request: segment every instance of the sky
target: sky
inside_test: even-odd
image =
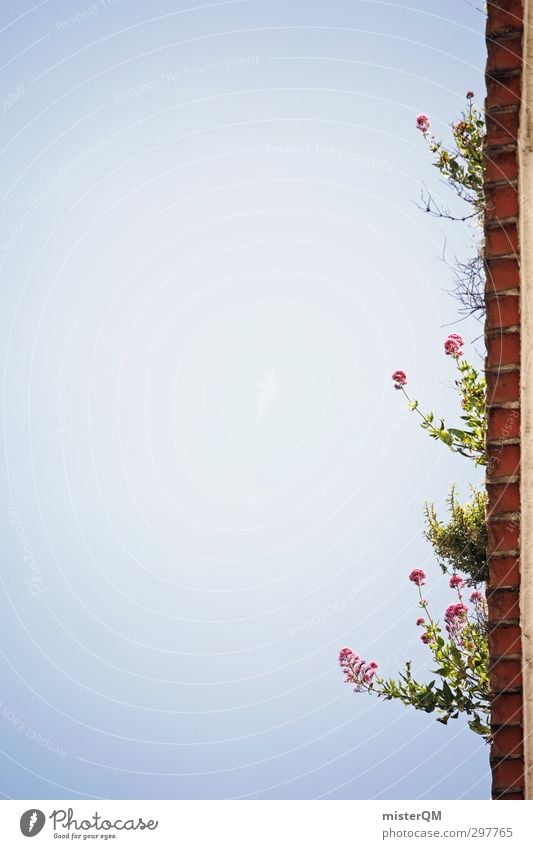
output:
[[[427,595],[437,615],[451,594],[423,534],[424,501],[442,506],[452,482],[464,497],[481,472],[427,437],[389,379],[395,368],[407,371],[409,390],[423,408],[456,419],[452,360],[443,356],[442,341],[452,331],[463,333],[468,356],[480,364],[482,327],[474,320],[457,324],[457,304],[449,294],[453,256],[469,257],[475,234],[426,215],[418,206],[423,188],[451,203],[415,123],[418,112],[428,113],[436,136],[449,140],[449,124],[463,110],[468,89],[483,103],[484,16],[468,1],[420,2],[237,0],[177,5],[169,0],[100,0],[92,4],[25,0],[0,7],[1,56],[0,359],[2,364],[1,601],[0,792],[7,798],[212,799],[488,799],[488,748],[458,720],[444,728],[430,716],[350,691],[337,667],[338,650],[348,644],[392,677],[410,658],[417,676],[429,681],[431,661],[414,624],[420,609],[407,573],[416,566],[428,572]]]

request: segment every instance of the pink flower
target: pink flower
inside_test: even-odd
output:
[[[424,632],[420,637],[421,641],[425,644],[429,644],[431,641],[431,636],[428,632]]]
[[[417,116],[416,123],[417,129],[423,133],[427,133],[430,128],[430,121],[429,117],[425,114],[422,113]]]
[[[370,685],[376,674],[379,665],[374,661],[367,662],[362,659],[350,648],[346,647],[341,649],[339,656],[339,664],[345,676],[345,683],[354,684],[354,691],[359,691],[363,690],[365,685]]]
[[[419,626],[423,626],[426,624],[424,618],[421,617],[416,620],[416,625]]]
[[[455,573],[450,579],[449,586],[453,589],[460,589],[465,587],[466,583],[463,577]]]
[[[346,661],[351,663],[355,660],[359,660],[359,656],[355,653],[353,649],[345,647],[340,650],[339,655],[339,663],[341,664]]]
[[[425,582],[426,577],[426,573],[421,569],[413,569],[409,575],[409,580],[414,583],[418,586],[422,586]]]
[[[450,637],[454,638],[458,636],[463,629],[466,623],[468,611],[467,606],[460,602],[456,604],[449,605],[445,612],[446,629]]]
[[[345,676],[346,683],[355,683],[355,669],[359,670],[360,658],[351,648],[345,647],[339,651],[339,664]]]
[[[375,661],[371,661],[366,665],[365,670],[363,674],[363,679],[365,683],[370,683],[374,677],[378,669],[378,665]]]
[[[444,350],[446,355],[456,358],[460,357],[463,353],[462,348],[464,344],[463,338],[458,334],[450,334],[447,338],[444,343]]]
[[[394,383],[394,389],[401,390],[407,383],[407,377],[404,371],[400,370],[396,370],[392,375],[392,379]]]
[[[458,617],[462,618],[466,618],[468,610],[465,604],[461,602],[457,602],[459,603],[452,604],[448,606],[445,612],[445,620],[448,621],[448,619]]]
[[[473,91],[469,90],[466,94],[466,98],[469,100],[473,99],[474,97],[475,96]]]
[[[480,592],[476,590],[474,591],[473,591],[470,597],[470,601],[475,604],[477,604],[481,602],[483,597],[481,592]]]

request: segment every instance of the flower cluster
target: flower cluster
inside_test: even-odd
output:
[[[426,574],[423,569],[416,568],[411,571],[409,575],[409,580],[418,586],[424,585],[426,578]]]
[[[453,333],[448,336],[444,343],[444,350],[446,355],[451,356],[455,358],[461,357],[463,353],[464,340],[459,334]]]
[[[394,389],[401,390],[407,383],[407,377],[404,371],[400,370],[396,370],[392,375],[392,379],[394,383]]]
[[[465,627],[468,613],[468,607],[462,602],[458,602],[447,607],[444,617],[448,634],[452,639],[456,639]]]
[[[364,689],[370,689],[378,668],[378,664],[374,661],[367,662],[359,657],[351,648],[343,647],[339,653],[339,664],[345,676],[345,683],[354,684],[354,691],[358,692]]]
[[[418,115],[416,121],[416,125],[418,130],[425,134],[425,133],[429,132],[430,126],[430,120],[428,115],[422,113]]]
[[[454,574],[450,579],[449,586],[453,589],[460,589],[466,587],[466,582],[464,578],[458,574]]]

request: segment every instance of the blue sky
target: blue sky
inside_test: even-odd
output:
[[[480,356],[479,323],[456,325],[457,305],[447,293],[452,275],[441,257],[468,256],[473,238],[463,227],[431,219],[416,207],[423,185],[448,198],[415,125],[416,114],[427,111],[436,134],[445,137],[470,88],[483,98],[483,15],[465,0],[451,0],[441,17],[432,3],[284,2],[173,3],[99,2],[90,5],[55,2],[1,7],[0,37],[3,41],[0,348],[3,365],[2,602],[1,792],[12,798],[487,798],[489,791],[487,747],[458,721],[445,728],[427,716],[349,692],[336,665],[339,647],[350,644],[392,674],[409,658],[422,677],[429,663],[414,626],[417,600],[405,576],[416,565],[427,569],[429,597],[439,611],[450,594],[422,534],[424,500],[442,505],[451,482],[465,495],[480,473],[427,438],[390,384],[392,370],[406,369],[411,392],[427,407],[454,418],[453,364],[442,355],[442,341],[451,329],[464,333],[470,356]]]

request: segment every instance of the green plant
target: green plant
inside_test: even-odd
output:
[[[421,207],[431,215],[452,221],[469,222],[474,225],[473,234],[476,248],[473,256],[465,261],[455,260],[450,264],[454,277],[453,293],[459,302],[461,314],[481,317],[485,311],[484,289],[485,285],[481,229],[485,203],[483,187],[484,158],[483,145],[486,130],[483,112],[473,103],[474,93],[470,91],[466,94],[467,106],[458,120],[451,124],[452,143],[447,145],[432,133],[430,120],[427,115],[418,115],[417,126],[422,133],[434,158],[434,164],[446,183],[468,207],[453,212],[430,193],[423,192]]]
[[[450,334],[444,344],[445,353],[453,358],[458,370],[458,377],[454,382],[459,395],[462,412],[461,419],[464,423],[462,427],[448,427],[442,418],[436,420],[433,412],[423,413],[419,408],[419,401],[410,398],[406,391],[407,379],[405,372],[398,370],[393,373],[392,378],[395,388],[403,392],[411,410],[416,411],[421,418],[421,426],[434,439],[442,442],[452,450],[482,465],[486,465],[486,380],[470,363],[462,358],[463,338],[458,334]]]
[[[447,501],[450,516],[447,522],[439,521],[434,503],[426,503],[424,513],[426,522],[425,537],[431,544],[443,572],[461,572],[468,576],[469,583],[477,584],[487,580],[487,557],[486,553],[487,541],[486,513],[487,497],[486,492],[478,490],[472,486],[471,491],[472,497],[470,501],[462,504],[457,500],[455,486],[452,486]]]
[[[468,92],[466,96],[467,100],[467,109],[462,112],[460,119],[451,125],[454,146],[448,147],[429,132],[429,118],[421,124],[420,117],[428,117],[419,115],[418,124],[426,139],[430,150],[435,156],[434,165],[459,197],[475,209],[470,217],[482,217],[484,206],[484,196],[483,181],[484,165],[483,142],[485,134],[485,123],[483,115],[473,102],[474,92]],[[459,220],[465,220],[464,216]]]
[[[435,506],[429,502],[425,504],[426,538],[431,544],[442,572],[451,573],[450,587],[458,592],[458,601],[449,605],[444,614],[444,628],[431,616],[428,602],[420,592],[427,576],[422,569],[413,569],[408,578],[419,588],[419,604],[425,613],[415,623],[423,629],[421,639],[431,653],[434,665],[433,678],[429,683],[422,683],[413,678],[409,660],[397,679],[380,677],[376,661],[365,662],[353,649],[343,648],[339,655],[339,662],[347,683],[351,684],[356,692],[366,691],[386,700],[398,700],[403,704],[428,713],[436,712],[438,721],[445,723],[464,714],[472,731],[490,740],[490,719],[488,660],[488,631],[485,599],[478,589],[473,590],[467,603],[461,594],[464,587],[481,584],[487,577],[487,561],[486,494],[471,487],[471,501],[460,504],[453,486],[447,500],[450,516],[447,522],[439,520]],[[434,164],[458,197],[470,206],[472,211],[462,216],[454,215],[428,195],[424,203],[427,213],[454,221],[480,223],[484,212],[483,175],[483,143],[485,128],[483,116],[473,103],[473,92],[467,92],[467,109],[452,127],[453,146],[449,149],[430,132],[430,119],[424,114],[418,115],[417,124],[435,157]],[[405,389],[407,377],[404,371],[396,370],[392,376],[395,388],[403,392],[411,409],[421,417],[421,426],[434,439],[442,442],[452,450],[480,464],[486,464],[486,385],[484,377],[463,356],[463,338],[452,332],[444,342],[444,352],[455,360],[457,376],[454,382],[461,404],[461,426],[451,428],[441,419],[420,410],[418,401],[410,398]],[[455,262],[456,292],[463,314],[484,313],[484,269],[479,238],[476,255],[466,263]]]
[[[345,682],[351,684],[356,692],[367,692],[387,700],[398,700],[403,704],[427,713],[438,713],[437,720],[444,724],[466,713],[469,729],[490,740],[490,716],[486,606],[482,595],[478,590],[471,593],[469,607],[463,599],[462,590],[467,584],[457,573],[450,580],[450,586],[458,592],[458,602],[448,605],[444,615],[446,637],[438,622],[432,618],[427,600],[423,598],[420,587],[425,583],[426,574],[420,569],[414,569],[408,578],[419,587],[419,604],[425,615],[417,620],[417,625],[423,628],[421,639],[431,652],[436,668],[431,671],[438,677],[426,684],[413,679],[409,660],[398,679],[385,679],[378,675],[378,665],[374,660],[368,663],[350,648],[343,648],[339,655],[339,663],[345,677]]]

